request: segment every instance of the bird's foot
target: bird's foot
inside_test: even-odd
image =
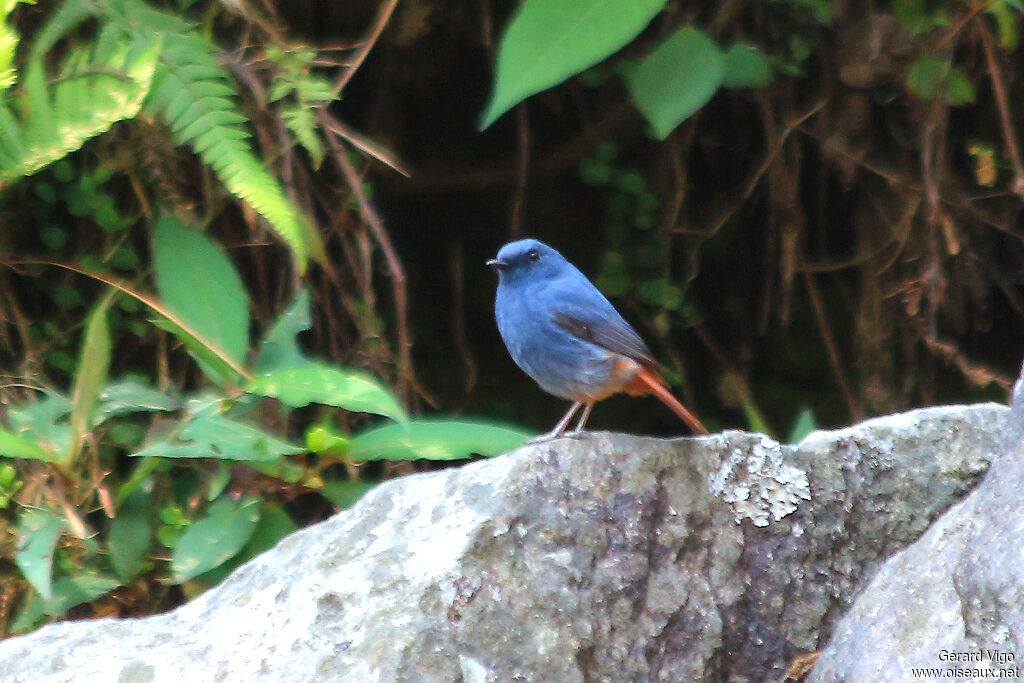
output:
[[[551,441],[561,438],[578,439],[583,438],[589,434],[586,431],[574,430],[573,431],[551,432],[546,433],[533,438],[526,441],[524,445],[534,445]]]

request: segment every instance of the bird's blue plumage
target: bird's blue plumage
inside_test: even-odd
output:
[[[620,388],[622,363],[653,364],[650,352],[639,336],[592,283],[556,250],[536,240],[526,239],[506,244],[491,263],[498,269],[499,275],[495,311],[499,331],[514,361],[548,393],[575,401],[605,395]]]

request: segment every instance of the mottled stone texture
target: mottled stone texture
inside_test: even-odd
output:
[[[669,441],[601,433],[528,446],[508,455],[447,471],[406,477],[377,488],[353,509],[291,536],[197,599],[169,614],[134,620],[103,620],[58,624],[0,644],[0,680],[32,682],[373,681],[778,681],[792,656],[818,648],[861,585],[887,557],[919,538],[932,520],[967,493],[984,472],[997,447],[1008,409],[994,405],[927,409],[878,419],[842,431],[813,434],[798,446],[781,446],[766,437],[738,432]]]
[[[819,683],[840,681],[903,682],[911,679],[915,668],[941,668],[925,681],[947,676],[945,669],[968,670],[968,674],[955,680],[992,680],[1005,669],[1017,669],[1014,679],[1024,678],[1024,444],[1024,370],[1016,386],[1012,412],[1007,421],[1001,455],[995,460],[981,483],[963,500],[938,519],[918,541],[886,562],[836,627],[833,640],[816,665],[811,680]]]

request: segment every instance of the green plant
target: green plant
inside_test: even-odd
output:
[[[302,290],[270,328],[254,354],[249,354],[250,313],[246,293],[232,263],[215,243],[165,212],[156,222],[153,248],[158,299],[96,274],[111,286],[86,319],[70,399],[48,390],[37,400],[10,405],[0,437],[0,458],[41,461],[42,467],[0,465],[0,490],[7,508],[24,484],[19,478],[60,480],[64,485],[17,511],[17,564],[33,592],[11,624],[14,630],[26,630],[44,616],[55,616],[148,574],[190,595],[222,578],[228,570],[297,528],[280,500],[260,494],[263,490],[323,492],[325,498],[348,506],[372,484],[358,479],[358,463],[380,459],[454,459],[474,453],[492,455],[520,445],[525,433],[482,422],[410,419],[390,390],[366,372],[333,366],[307,357],[298,346],[297,335],[310,325],[309,294]],[[161,390],[132,379],[106,377],[112,351],[108,315],[115,300],[128,296],[143,302],[159,319],[153,322],[178,337],[215,388]],[[334,426],[330,407],[385,416],[394,424],[350,432]],[[303,424],[298,409],[313,404],[320,406],[301,446],[260,423]],[[130,465],[119,474],[115,462],[127,453]],[[90,474],[98,469],[108,473],[97,480]]]
[[[86,140],[109,130],[118,121],[134,118],[143,111],[166,122],[177,145],[189,145],[217,175],[228,190],[259,212],[291,248],[301,271],[309,254],[322,259],[322,247],[303,213],[288,200],[281,186],[252,151],[246,117],[237,106],[238,89],[219,60],[219,49],[190,24],[141,0],[65,0],[33,39],[24,71],[15,88],[0,95],[0,185],[28,176],[82,146]],[[100,23],[95,40],[76,44],[62,60],[53,83],[48,82],[47,56],[56,44],[89,19]]]
[[[662,9],[666,0],[646,0],[642,2],[611,2],[600,0],[567,3],[560,0],[525,0],[509,23],[500,45],[496,62],[493,94],[480,122],[484,129],[514,105],[531,95],[556,85],[614,54],[637,36]],[[709,100],[720,87],[740,88],[765,87],[773,78],[768,62],[757,48],[740,43],[733,44],[723,51],[705,31],[692,26],[682,26],[668,35],[638,63],[629,63],[623,70],[632,101],[648,120],[657,138],[662,139]]]

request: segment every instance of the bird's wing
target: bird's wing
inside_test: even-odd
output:
[[[656,365],[650,350],[634,329],[622,317],[605,297],[581,274],[578,278],[572,278],[545,293],[549,301],[553,322],[562,329],[578,338],[652,366]]]

